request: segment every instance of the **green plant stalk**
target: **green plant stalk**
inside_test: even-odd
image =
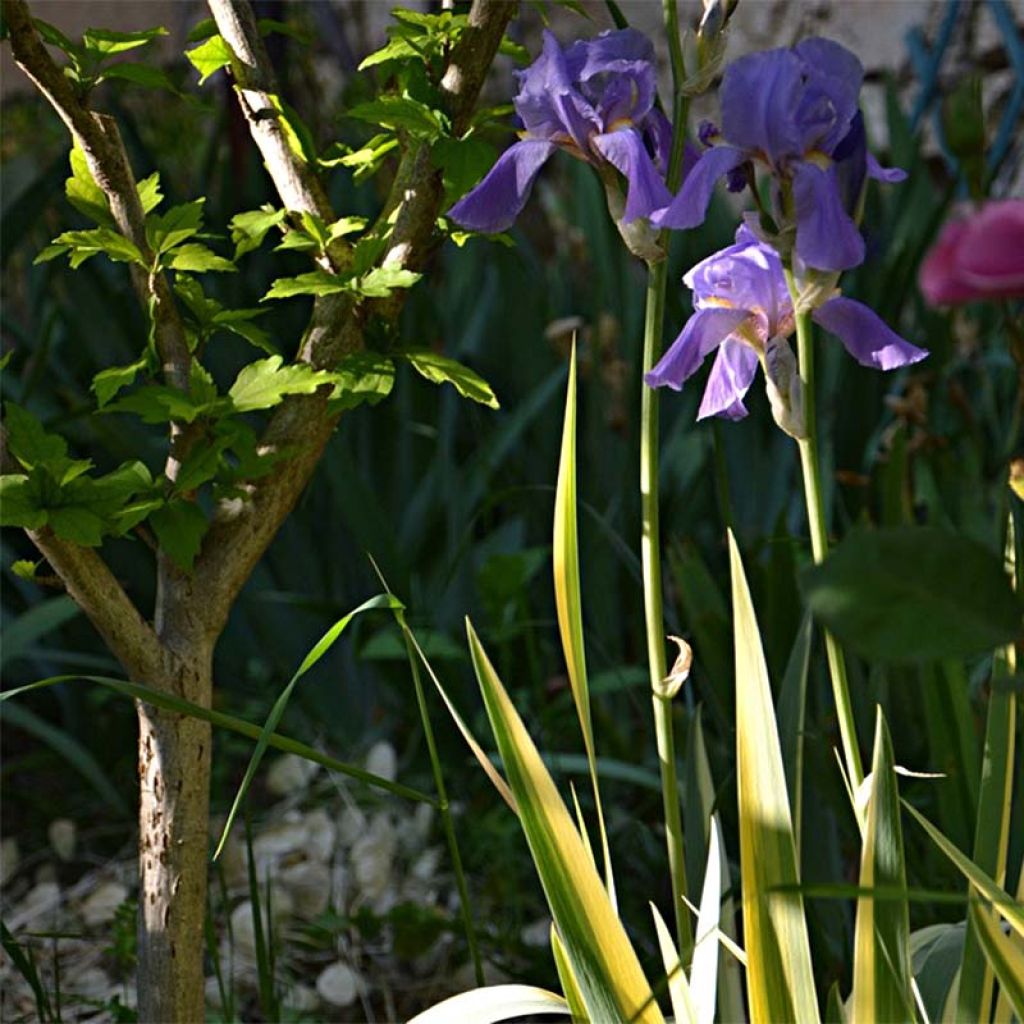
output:
[[[642,530],[641,551],[647,649],[663,801],[677,946],[683,966],[689,965],[693,949],[693,936],[684,897],[687,893],[684,852],[671,699],[661,695],[662,684],[667,674],[665,647],[659,518],[658,475],[658,395],[656,390],[641,384],[640,483]],[[667,264],[664,260],[649,266],[645,318],[642,373],[646,375],[658,358],[663,325]]]
[[[806,437],[798,441],[804,485],[807,514],[814,563],[822,563],[828,552],[828,535],[821,484],[817,429],[813,341],[810,311],[797,313],[796,325],[799,371],[803,389],[804,414]],[[827,658],[838,720],[846,770],[854,793],[865,778],[858,745],[844,653],[836,640],[826,629],[824,635]],[[786,269],[786,278],[794,307],[798,309],[798,294],[792,272]]]
[[[1001,677],[1011,678],[1017,670],[1017,649],[1011,644],[995,653],[993,668],[993,687],[989,697],[976,824],[972,854],[973,861],[1000,885],[1004,886],[1013,792],[1013,774],[1017,720],[1017,694],[1007,685],[999,686]],[[993,990],[993,972],[983,949],[975,923],[968,914],[961,964],[955,1018],[956,1024],[969,1024],[990,1019]],[[1007,567],[1017,589],[1021,589],[1022,574],[1017,570],[1014,517],[1011,512],[1008,518],[1006,549]]]
[[[417,656],[411,641],[409,628],[402,614],[397,612],[396,617],[402,630],[412,677],[437,793],[437,807],[440,814],[455,878],[467,944],[473,964],[476,984],[482,988],[485,984],[482,962],[470,906],[469,895],[461,855],[456,836],[441,765],[427,706]]]

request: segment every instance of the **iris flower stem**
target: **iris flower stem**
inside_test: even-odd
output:
[[[687,892],[671,698],[661,695],[662,683],[667,675],[659,521],[658,468],[658,391],[642,384],[640,446],[640,488],[642,527],[641,550],[647,648],[664,811],[668,855],[677,941],[681,963],[686,967],[692,958],[693,936],[684,897]],[[648,266],[642,374],[649,372],[659,358],[664,316],[667,261],[661,260]]]
[[[797,312],[796,327],[799,370],[802,383],[806,437],[798,441],[803,475],[805,497],[814,563],[821,563],[828,553],[828,532],[823,500],[818,446],[812,323],[810,312]],[[864,774],[857,738],[844,653],[835,638],[826,629],[824,638],[847,774],[854,793],[863,780]],[[799,309],[798,294],[792,272],[787,269],[786,278],[795,309]]]

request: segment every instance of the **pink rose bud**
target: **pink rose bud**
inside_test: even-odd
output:
[[[1024,199],[990,201],[975,212],[947,223],[939,238],[926,257],[919,271],[919,285],[928,303],[933,306],[951,305],[977,301],[1024,296]]]

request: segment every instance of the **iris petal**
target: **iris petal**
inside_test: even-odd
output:
[[[927,356],[928,352],[911,344],[891,330],[870,308],[859,302],[845,297],[836,297],[825,303],[812,314],[814,320],[839,338],[849,353],[864,366],[887,371],[918,362]]]
[[[716,182],[745,161],[748,157],[743,151],[729,146],[716,146],[704,152],[696,162],[684,181],[680,191],[667,207],[651,218],[652,222],[659,227],[682,229],[694,228],[703,223]]]
[[[748,414],[743,400],[753,381],[759,362],[756,352],[749,346],[735,340],[729,340],[722,344],[712,368],[698,414],[698,420],[717,415],[734,421],[744,417]]]
[[[630,128],[596,136],[592,141],[593,146],[626,177],[628,184],[627,199],[622,221],[627,224],[640,217],[648,217],[653,210],[663,208],[670,203],[672,197],[657,171],[638,131]]]
[[[645,375],[645,382],[652,387],[667,386],[675,390],[680,390],[684,381],[694,374],[707,355],[717,347],[751,315],[748,310],[719,307],[699,310],[687,322],[681,332],[655,367]]]
[[[810,163],[801,162],[794,168],[793,193],[796,217],[796,252],[807,265],[819,270],[840,271],[859,265],[864,259],[864,240],[842,205],[835,165],[826,171]]]
[[[557,147],[548,141],[528,139],[516,143],[503,153],[489,173],[478,185],[451,208],[448,215],[459,225],[471,230],[491,233],[503,231],[510,227],[525,205],[538,172]]]
[[[869,152],[867,155],[867,170],[868,176],[874,179],[888,183],[898,183],[904,181],[907,177],[907,172],[899,168],[885,168],[880,165],[875,157]]]

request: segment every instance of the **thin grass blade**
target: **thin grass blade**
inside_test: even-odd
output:
[[[905,899],[876,900],[871,890],[877,887],[906,888],[906,880],[899,798],[892,745],[880,706],[877,710],[873,761],[863,843],[859,885],[867,893],[858,899],[854,949],[854,979],[851,1015],[854,1020],[872,1020],[892,1022],[914,1020],[908,904]]]
[[[562,799],[520,717],[482,647],[472,625],[466,621],[471,656],[495,739],[519,810],[519,816],[558,931],[591,1021],[642,1021],[661,1022],[663,1018],[634,951]]]
[[[918,822],[938,847],[978,891],[985,900],[989,901],[1017,934],[1024,937],[1024,904],[1014,899],[995,883],[993,879],[950,842],[947,837],[910,804],[902,800],[903,806]]]
[[[735,537],[729,532],[732,585],[736,680],[737,778],[740,827],[740,856],[745,947],[748,960],[747,987],[751,1018],[756,1021],[797,1020],[811,1024],[820,1020],[802,898],[798,891],[778,891],[777,887],[799,885],[794,836],[784,767],[767,670],[758,625]]]
[[[998,995],[992,1024],[1010,1024],[1014,1013],[1011,1001],[1006,992],[1001,990]],[[1019,903],[1024,903],[1024,862],[1021,863],[1018,875],[1018,884],[1016,894],[1016,898]],[[1012,938],[1018,949],[1024,951],[1024,941],[1018,936],[1013,936]],[[1020,1013],[1019,1005],[1017,1011],[1018,1020],[1024,1021],[1024,1014]]]
[[[263,733],[261,727],[232,715],[199,706],[182,698],[143,685],[112,677],[85,675],[63,675],[36,681],[0,694],[0,703],[28,692],[62,683],[80,681],[101,685],[123,695],[175,713],[190,716],[257,740]],[[300,742],[273,732],[267,739],[267,745],[287,753],[291,753],[364,783],[412,801],[436,805],[434,798],[423,792],[367,771],[360,767],[343,762]]]
[[[293,690],[299,681],[330,649],[346,629],[352,620],[364,612],[384,608],[399,612],[403,607],[400,602],[390,594],[381,594],[370,599],[335,622],[307,654],[291,679],[275,702],[262,728],[245,774],[232,803],[213,857],[215,861],[222,851],[241,805],[246,795],[268,745],[268,738],[275,730],[283,715]]]
[[[779,693],[778,708],[779,731],[788,790],[791,796],[794,832],[798,856],[801,848],[804,732],[808,670],[813,629],[813,619],[809,610],[804,615],[791,651]]]
[[[563,431],[555,498],[552,558],[556,609],[560,635],[572,693],[582,732],[597,814],[599,839],[601,844],[606,888],[614,907],[616,903],[614,878],[607,838],[597,772],[583,631],[579,559],[577,511],[576,438],[576,347],[573,343],[568,378]]]

